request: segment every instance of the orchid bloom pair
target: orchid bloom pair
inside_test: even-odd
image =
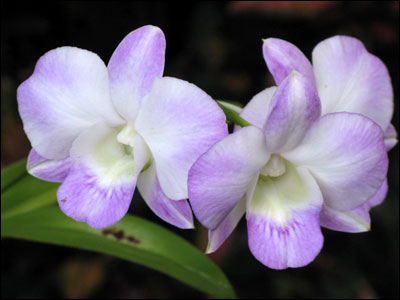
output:
[[[381,61],[369,53],[358,40],[347,37],[334,37],[319,44],[313,52],[313,66],[295,45],[276,39],[267,39],[264,43],[264,57],[277,85],[258,93],[239,114],[252,125],[242,128],[236,127],[233,134],[228,133],[225,115],[212,98],[196,86],[180,79],[161,77],[163,73],[166,41],[161,29],[153,26],[144,26],[128,34],[114,52],[107,67],[95,53],[72,47],[62,47],[50,51],[40,58],[32,76],[18,87],[18,104],[25,131],[32,145],[27,167],[30,174],[42,179],[62,183],[57,193],[58,202],[63,212],[77,221],[86,222],[94,228],[102,228],[118,222],[127,212],[136,186],[153,212],[167,222],[181,228],[193,228],[193,220],[188,198],[199,221],[210,230],[208,253],[215,251],[231,233],[246,212],[250,249],[256,258],[269,267],[277,269],[303,266],[311,262],[322,248],[323,240],[320,226],[342,231],[355,232],[367,230],[369,226],[369,209],[383,201],[387,190],[386,175],[388,163],[386,150],[396,145],[396,133],[390,122],[393,110],[392,88],[387,70]]]
[[[220,141],[198,159],[189,172],[189,197],[194,214],[203,225],[210,229],[207,253],[215,251],[231,233],[242,217],[246,213],[249,249],[257,259],[270,268],[281,269],[307,265],[317,256],[324,244],[320,226],[344,232],[361,232],[369,229],[369,210],[383,201],[387,191],[386,175],[388,166],[387,151],[396,144],[396,132],[390,122],[393,111],[393,101],[391,82],[385,66],[378,58],[368,53],[360,41],[346,36],[336,36],[321,42],[313,51],[313,66],[300,50],[286,41],[271,38],[264,41],[263,52],[266,63],[278,86],[268,88],[255,96],[241,112],[241,116],[254,126],[235,128],[235,132]]]

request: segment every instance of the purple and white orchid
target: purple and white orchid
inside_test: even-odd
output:
[[[163,32],[155,26],[144,26],[127,35],[114,52],[107,67],[97,55],[89,51],[73,47],[61,47],[48,52],[40,58],[36,65],[33,75],[19,86],[17,95],[20,115],[27,135],[33,147],[28,159],[28,171],[34,176],[49,181],[62,182],[57,194],[58,202],[63,212],[77,221],[87,222],[93,228],[102,228],[116,223],[127,213],[136,185],[147,204],[162,219],[181,228],[193,228],[192,211],[186,200],[188,196],[187,185],[188,171],[197,158],[216,142],[227,134],[225,115],[212,98],[193,84],[174,78],[163,77],[166,41]]]
[[[268,67],[276,82],[278,84],[294,69],[306,76],[315,86],[320,97],[322,114],[337,112],[349,112],[361,114],[369,118],[379,125],[384,132],[385,144],[388,152],[397,144],[397,135],[394,126],[390,124],[393,113],[393,93],[390,76],[383,62],[377,57],[368,52],[362,42],[357,39],[347,36],[334,36],[323,41],[315,47],[312,53],[312,65],[303,53],[294,45],[286,41],[273,38],[265,39],[263,47],[263,55]],[[354,209],[338,210],[328,204],[324,204],[320,216],[321,225],[330,229],[347,232],[361,232],[369,230],[370,226],[369,209],[382,203],[385,198],[388,188],[386,179],[376,194],[363,204]]]
[[[239,115],[253,125],[242,128],[236,128],[234,133],[219,141],[197,160],[189,172],[189,198],[194,214],[204,226],[210,229],[207,253],[215,252],[232,231],[245,213],[247,221],[249,247],[254,256],[266,266],[276,269],[305,266],[315,259],[323,245],[322,226],[338,230],[354,232],[369,229],[369,208],[382,201],[387,190],[386,177],[388,162],[386,147],[391,148],[395,143],[395,135],[390,123],[393,108],[392,89],[388,72],[381,61],[367,52],[359,41],[345,37],[334,37],[319,44],[313,54],[315,77],[311,65],[302,53],[289,43],[274,39],[264,41],[264,58],[279,87],[270,87],[256,95]]]

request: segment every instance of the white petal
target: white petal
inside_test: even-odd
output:
[[[342,210],[352,209],[362,204],[375,194],[385,180],[388,166],[388,160],[382,131],[378,125],[362,115],[341,112],[324,115],[313,125],[299,146],[288,153],[282,153],[283,157],[299,166],[304,166],[308,168],[316,179],[321,190],[326,204],[335,209]]]
[[[263,128],[267,119],[269,110],[270,103],[275,92],[277,88],[275,87],[271,87],[266,89],[255,95],[243,109],[240,116],[253,125],[259,128]]]
[[[163,33],[159,27],[148,25],[139,28],[131,32],[123,39],[114,52],[108,65],[108,69],[110,77],[110,85],[112,100],[118,112],[127,120],[131,122],[134,121],[144,96],[150,92],[154,79],[162,76],[164,67],[166,41]]]
[[[43,158],[60,160],[67,157],[73,141],[81,132],[99,121],[103,121],[111,125],[118,125],[124,123],[114,108],[110,97],[107,68],[101,60],[95,53],[72,47],[62,47],[50,51],[41,57],[37,63],[33,75],[19,86],[17,93],[19,111],[24,125],[24,129],[33,147]]]
[[[153,89],[143,102],[135,123],[135,129],[143,138],[149,147],[154,159],[158,178],[163,191],[168,198],[175,200],[179,200],[188,198],[187,187],[187,181],[189,169],[198,158],[216,142],[228,134],[225,115],[213,99],[196,86],[185,81],[174,78],[165,77],[154,81]]]
[[[380,125],[383,131],[389,125],[393,112],[393,94],[390,76],[385,66],[381,60],[368,52],[360,41],[354,38],[346,36],[336,36],[325,40],[318,44],[313,51],[313,64],[318,91],[321,101],[323,115],[324,114],[335,112],[350,112],[362,114],[368,117]]]

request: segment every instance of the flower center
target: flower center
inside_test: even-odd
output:
[[[284,162],[281,156],[277,154],[272,154],[271,157],[265,166],[261,169],[260,173],[265,176],[276,177],[278,177],[282,175],[286,172],[286,167]]]
[[[279,176],[266,175],[260,174],[252,196],[252,199],[248,209],[253,212],[260,214],[271,220],[277,224],[283,226],[289,222],[292,218],[292,213],[293,209],[302,208],[309,202],[310,196],[307,184],[294,165],[286,160],[282,159],[279,155],[275,155],[263,169],[264,171],[268,171],[268,174],[282,174]]]
[[[153,161],[153,158],[151,154],[147,145],[143,145],[143,139],[140,143],[140,136],[133,127],[128,123],[117,135],[117,141],[121,144],[126,155],[134,157],[134,150],[135,146],[139,148],[139,159],[145,159],[146,162],[142,168],[141,172],[143,172],[150,166]]]

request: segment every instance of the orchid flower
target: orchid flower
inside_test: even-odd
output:
[[[355,38],[344,36],[334,36],[319,43],[312,52],[313,65],[297,47],[286,41],[274,38],[265,39],[263,47],[263,55],[269,69],[278,86],[293,69],[305,75],[315,86],[321,101],[322,114],[345,111],[364,115],[372,120],[384,130],[385,144],[388,151],[397,144],[397,136],[394,126],[390,124],[393,113],[393,91],[389,74],[383,62],[377,57],[368,52],[362,42]],[[320,215],[321,225],[330,229],[347,232],[362,232],[370,229],[370,222],[369,209],[382,203],[385,198],[388,188],[386,179],[376,194],[367,201],[354,209],[338,210],[325,202]]]
[[[188,184],[189,198],[194,214],[203,225],[209,229],[209,243],[207,253],[215,252],[232,231],[246,213],[249,247],[253,255],[266,266],[276,269],[305,266],[315,259],[323,245],[320,215],[324,205],[340,212],[354,211],[365,204],[378,193],[385,180],[388,166],[388,160],[382,128],[368,117],[352,112],[325,112],[314,82],[309,75],[293,70],[281,76],[277,87],[271,87],[257,94],[246,106],[240,116],[253,125],[242,128],[237,128],[234,133],[220,140],[198,159],[190,170]],[[296,54],[288,52],[287,60],[297,60]],[[345,78],[332,75],[333,80],[338,80],[342,83]],[[357,96],[350,86],[346,94]],[[284,73],[277,67],[275,74]]]
[[[33,74],[19,86],[17,94],[20,115],[24,125],[24,129],[32,145],[27,166],[29,174],[48,181],[63,182],[56,193],[61,210],[68,216],[96,228],[106,227],[119,221],[128,211],[136,185],[148,206],[162,219],[180,228],[193,228],[192,212],[187,202],[187,181],[189,169],[196,159],[218,140],[227,134],[225,115],[212,98],[193,84],[174,78],[162,77],[164,65],[166,41],[163,32],[155,26],[144,26],[128,34],[114,52],[107,67],[97,55],[89,51],[73,47],[62,47],[49,51],[38,60]]]

